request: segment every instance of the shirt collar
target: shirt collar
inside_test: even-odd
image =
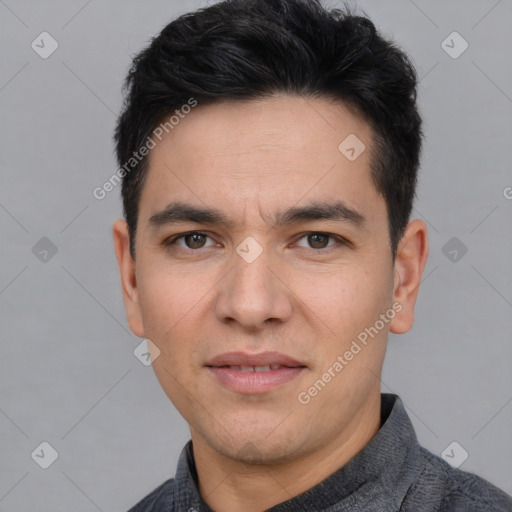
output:
[[[368,512],[398,509],[405,496],[408,489],[420,471],[420,447],[412,424],[399,397],[393,394],[381,394],[381,427],[377,433],[365,447],[343,467],[313,487],[303,493],[273,507],[267,510],[274,512],[287,512],[301,510],[328,510],[336,504],[336,510],[364,511]],[[200,496],[196,468],[193,455],[193,447],[191,439],[182,450],[178,462],[174,485],[174,500],[179,506],[179,510],[195,509],[199,512],[213,512]]]

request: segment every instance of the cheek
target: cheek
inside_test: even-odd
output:
[[[144,273],[142,273],[138,282],[140,301],[146,336],[164,347],[176,349],[178,344],[174,344],[172,340],[186,338],[195,332],[190,327],[201,325],[200,310],[208,299],[207,291],[213,287],[200,276],[189,273],[185,275],[175,272],[170,272],[168,268],[162,268],[155,264],[148,266]],[[188,343],[180,343],[179,346],[190,347]]]
[[[198,375],[198,348],[205,339],[202,335],[205,319],[203,309],[208,299],[207,291],[212,287],[196,276],[188,275],[184,276],[161,269],[154,265],[142,275],[139,283],[141,307],[146,337],[156,344],[160,351],[158,357],[153,363],[153,369],[161,386],[176,408],[183,414],[190,405],[190,396],[196,396],[195,388]]]
[[[346,340],[370,323],[374,322],[388,305],[392,297],[392,276],[388,279],[383,271],[352,265],[329,270],[329,272],[311,273],[306,277],[298,273],[293,279],[295,284],[291,287],[298,299],[297,306],[302,302],[307,306],[304,312],[309,311],[308,316],[316,316],[322,323],[326,333],[338,339]]]
[[[385,355],[387,332],[390,323],[385,323],[383,329],[370,330],[384,313],[392,306],[392,278],[382,271],[352,267],[340,269],[326,278],[316,279],[316,284],[306,301],[309,309],[322,318],[322,323],[316,322],[324,330],[316,333],[316,341],[317,359],[311,377],[302,391],[315,393],[312,403],[325,417],[325,424],[333,424],[341,406],[357,412],[358,404],[375,384]],[[325,389],[319,392],[316,386],[319,380],[326,383]],[[314,316],[309,312],[310,319]]]

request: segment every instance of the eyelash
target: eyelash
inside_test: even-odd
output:
[[[330,239],[334,239],[339,243],[337,244],[318,249],[309,247],[307,248],[301,247],[304,249],[316,252],[317,253],[327,253],[338,248],[340,246],[351,246],[351,243],[345,238],[325,232],[311,231],[302,234],[297,240],[298,241],[306,237],[313,235],[320,235],[328,237]],[[190,231],[164,240],[163,245],[167,247],[175,246],[177,241],[183,239],[187,236],[196,234],[211,238],[207,233],[200,231]],[[178,247],[179,250],[196,252],[199,253],[203,248],[195,249]]]

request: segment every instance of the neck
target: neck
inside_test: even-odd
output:
[[[199,490],[203,499],[212,509],[227,512],[239,511],[256,512],[261,511],[288,500],[310,489],[344,466],[367,445],[380,428],[380,391],[377,396],[372,395],[369,402],[335,438],[321,447],[296,457],[290,456],[288,461],[278,464],[247,464],[224,456],[214,449],[196,432],[191,430],[194,456],[199,482]]]

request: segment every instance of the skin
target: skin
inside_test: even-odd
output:
[[[390,249],[386,204],[370,178],[372,131],[366,122],[342,105],[323,98],[309,99],[278,94],[270,99],[199,105],[151,150],[148,175],[141,196],[136,241],[136,260],[130,256],[128,230],[124,220],[115,221],[113,232],[128,322],[135,335],[150,339],[161,352],[152,364],[161,386],[190,426],[201,494],[212,509],[226,511],[260,511],[308,490],[347,463],[370,441],[380,427],[380,378],[389,332],[406,333],[412,326],[416,299],[428,252],[427,229],[423,220],[410,221],[393,262]],[[209,359],[226,351],[280,351],[308,366],[297,378],[259,396],[236,393],[219,384],[204,366]],[[281,226],[272,224],[275,212],[316,201],[340,200],[366,217],[362,226],[347,221],[317,220]],[[402,308],[307,405],[296,398],[326,372],[365,328],[372,326],[397,300]],[[175,200],[220,210],[235,223],[230,229],[191,222],[153,227],[148,220]],[[355,161],[349,161],[337,148],[349,134],[355,134],[367,148]],[[250,264],[238,255],[236,247],[250,235],[264,251]],[[208,234],[206,238],[178,240],[175,245],[164,246],[166,238],[196,230]],[[310,239],[311,232],[329,233],[333,238]],[[344,245],[336,237],[348,240]]]

